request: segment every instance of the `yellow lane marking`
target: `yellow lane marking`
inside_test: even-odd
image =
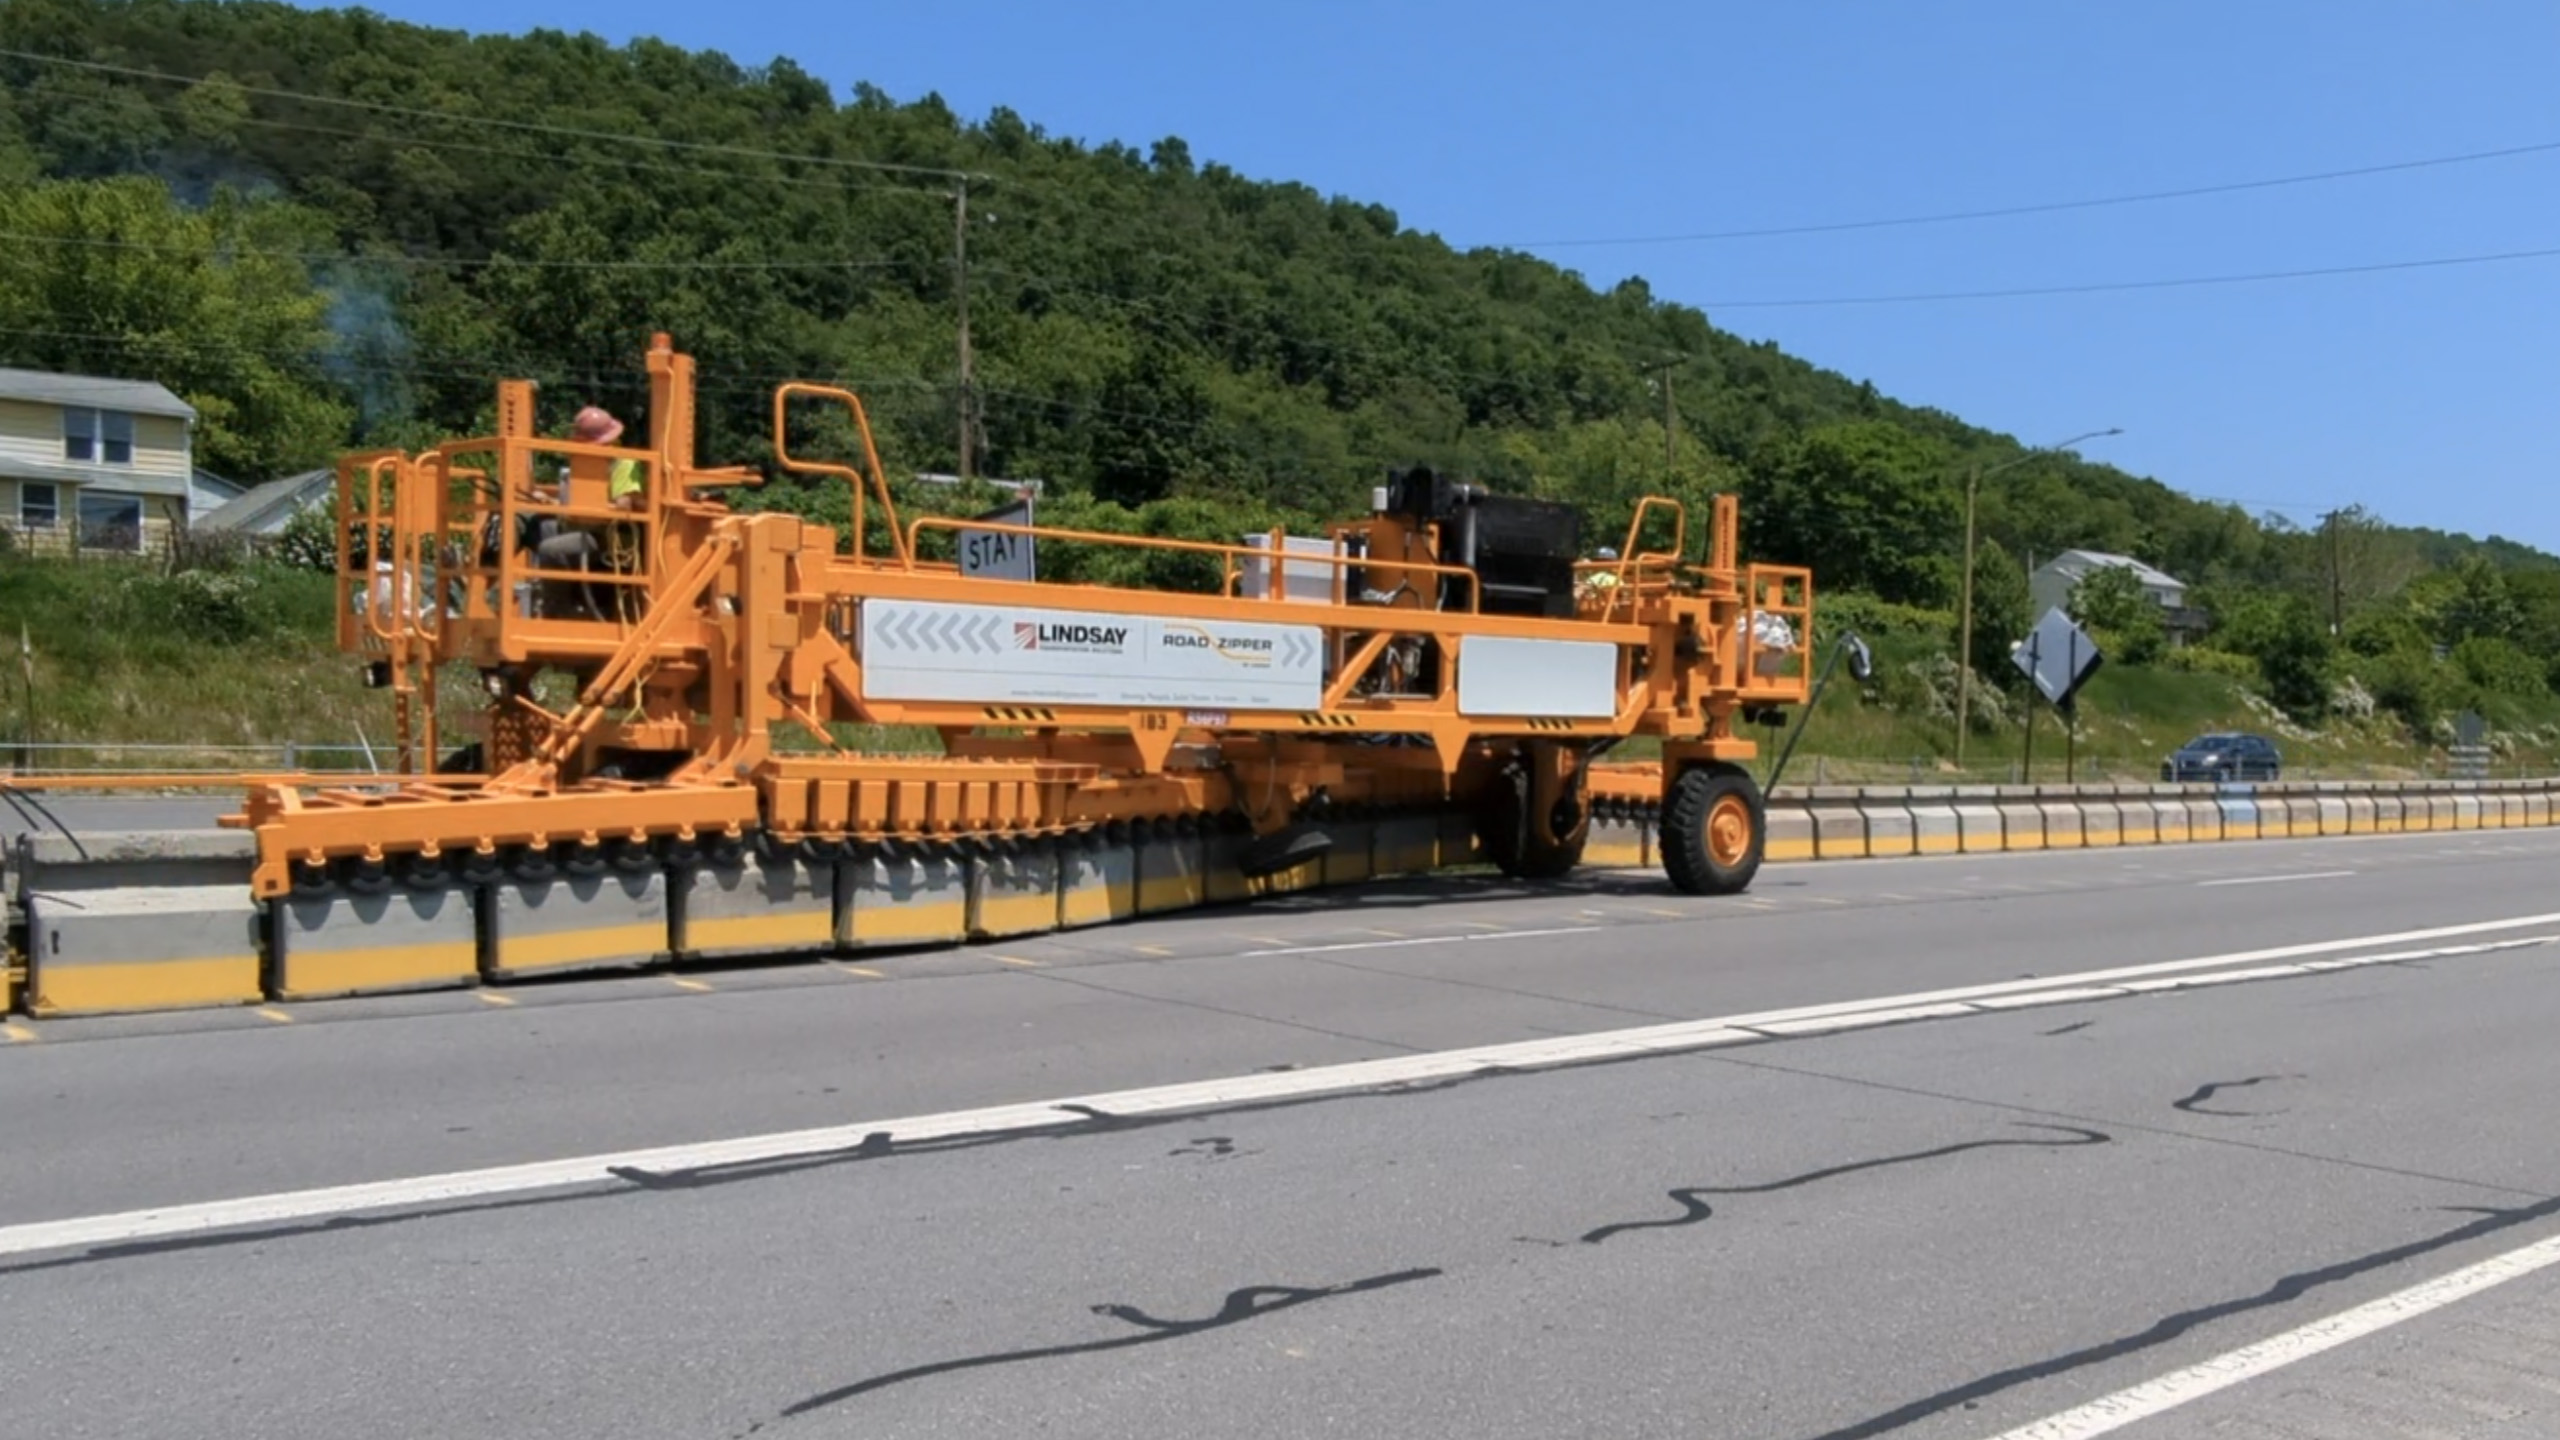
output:
[[[4,1036],[11,1043],[32,1043],[39,1039],[35,1031],[14,1022],[0,1023],[0,1036]]]
[[[484,991],[476,991],[474,996],[485,1004],[498,1007],[511,1007],[517,1005],[517,1000],[510,996]]]
[[[667,977],[670,983],[680,988],[695,992],[707,992],[715,988],[706,982],[685,977]]]
[[[281,1009],[272,1006],[259,1008],[254,1012],[264,1019],[281,1024],[289,1024],[294,1022],[294,1017]]]
[[[999,962],[1012,966],[1038,968],[1043,962],[1029,958],[1004,955],[999,954],[989,957]]]
[[[874,969],[858,965],[835,963],[832,967],[844,973],[869,979],[887,979],[884,973]]]
[[[1670,918],[1688,918],[1688,913],[1680,910],[1667,908],[1647,908],[1642,912],[1651,915]]]
[[[1837,906],[1847,903],[1841,897],[1827,896],[1805,897],[1815,904],[1827,906]]]
[[[1407,938],[1404,932],[1378,927],[1365,927],[1362,933],[1367,933],[1391,939],[1398,939]]]
[[[1158,957],[1169,957],[1175,953],[1171,948],[1153,945],[1141,945],[1133,947],[1136,953]]]

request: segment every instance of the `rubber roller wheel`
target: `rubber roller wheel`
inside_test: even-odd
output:
[[[1763,860],[1766,833],[1765,806],[1757,785],[1747,773],[1727,765],[1693,768],[1680,776],[1662,813],[1660,843],[1665,869],[1674,887],[1684,893],[1698,895],[1731,895],[1747,890]]]
[[[1477,827],[1486,857],[1508,878],[1537,881],[1558,880],[1580,864],[1588,831],[1587,825],[1572,824],[1570,842],[1558,844],[1537,834],[1529,815],[1533,781],[1526,769],[1514,767],[1495,779],[1489,790]],[[1570,822],[1576,817],[1562,813],[1550,819]]]

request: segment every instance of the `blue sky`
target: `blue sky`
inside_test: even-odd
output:
[[[1454,244],[1526,245],[1604,285],[1632,272],[1727,329],[2035,444],[2120,425],[2084,454],[2310,525],[2326,507],[2361,502],[2396,520],[2559,547],[2560,258],[2225,286],[1927,303],[1779,306],[1766,303],[2176,279],[2560,248],[2560,150],[2315,184],[2005,219],[1714,242],[1543,244],[1873,220],[2204,186],[2560,142],[2560,6],[2545,1],[2060,4],[2005,0],[1799,0],[1785,4],[1292,3],[887,4],[807,1],[390,0],[377,10],[429,24],[505,32],[540,26],[717,49],[748,65],[786,54],[844,91],[863,79],[904,100],[935,92],[971,120],[1005,104],[1054,135],[1138,144],[1180,135],[1196,159],[1379,203]]]

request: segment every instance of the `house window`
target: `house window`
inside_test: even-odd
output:
[[[52,483],[22,482],[18,488],[19,507],[18,516],[20,528],[30,530],[53,530],[59,523],[59,500],[57,487]]]
[[[142,549],[143,505],[139,496],[84,489],[78,495],[79,544],[83,549],[137,552]]]
[[[64,455],[66,460],[115,465],[132,464],[134,426],[132,414],[73,406],[63,410]]]

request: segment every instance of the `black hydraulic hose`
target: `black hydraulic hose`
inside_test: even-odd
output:
[[[1853,632],[1844,632],[1821,669],[1803,710],[1774,763],[1764,787],[1764,793],[1774,795],[1786,765],[1819,703],[1843,654],[1854,651],[1858,659],[1854,669],[1862,679],[1872,670],[1866,643]]]

